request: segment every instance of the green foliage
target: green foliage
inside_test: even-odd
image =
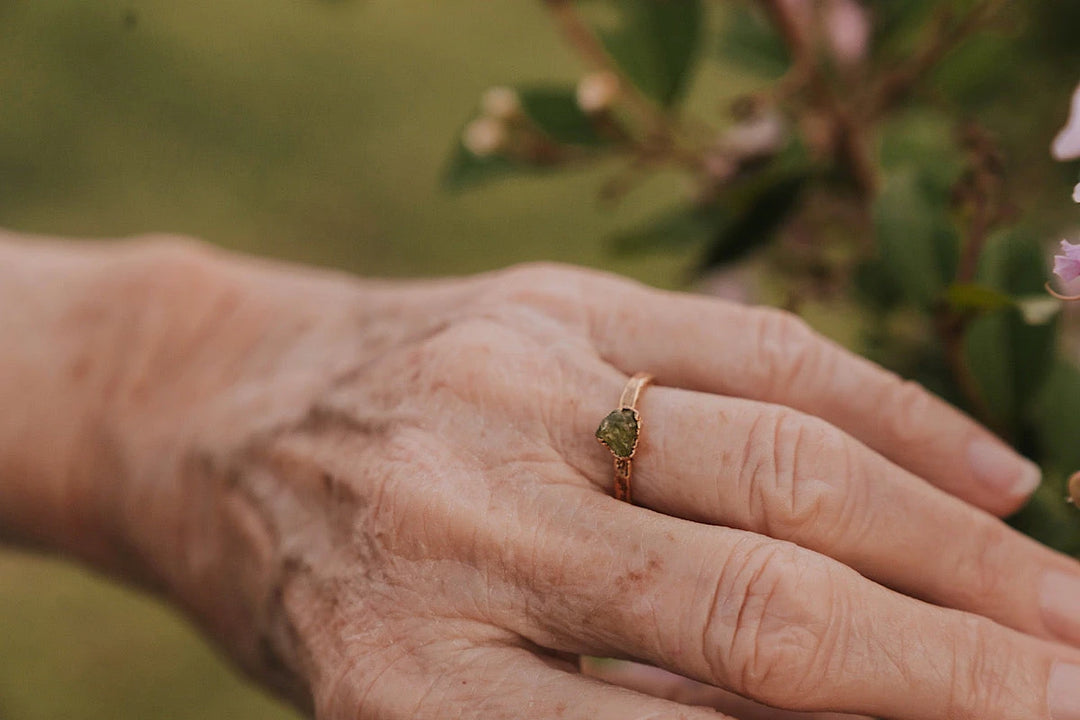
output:
[[[1013,296],[982,284],[976,283],[952,284],[946,291],[946,299],[950,307],[957,312],[989,312],[1011,308],[1018,310],[1025,324],[1037,326],[1051,322],[1061,310],[1061,301],[1051,296],[1038,295]]]
[[[598,34],[604,46],[617,65],[643,93],[663,106],[671,106],[680,99],[687,86],[698,58],[704,12],[701,0],[608,0],[607,4],[616,8],[618,20],[615,28],[598,30]]]
[[[610,239],[610,245],[615,252],[626,255],[679,249],[702,245],[715,236],[718,228],[730,222],[730,213],[725,207],[693,205],[669,210],[653,217],[637,227],[616,233]]]
[[[1077,528],[1080,523],[1080,510],[1064,501],[1067,495],[1063,476],[1052,476],[1047,478],[1026,506],[1009,520],[1010,525],[1046,545],[1059,551],[1080,558],[1080,532]]]
[[[1063,500],[1067,495],[1066,478],[1080,466],[1080,386],[1080,369],[1074,364],[1060,358],[1054,361],[1040,391],[1031,405],[1027,418],[1031,434],[1036,440],[1037,445],[1034,449],[1048,471],[1045,482],[1028,506],[1009,521],[1013,526],[1040,541],[1065,553],[1080,557],[1080,509],[1067,504]]]
[[[598,130],[595,121],[581,110],[576,100],[574,88],[521,88],[518,92],[523,111],[539,130],[554,141],[569,145],[598,146],[604,144],[605,138]]]
[[[614,250],[624,254],[705,245],[700,262],[701,269],[718,267],[739,261],[755,250],[766,246],[774,240],[776,231],[787,219],[797,205],[810,175],[797,161],[778,161],[770,166],[752,173],[729,185],[720,197],[709,203],[680,207],[661,214],[637,228],[616,234],[610,242]]]
[[[828,3],[806,3],[793,12],[749,0],[722,4],[707,19],[701,3],[669,0],[585,0],[558,7],[586,11],[594,42],[568,35],[590,65],[606,65],[637,91],[616,96],[599,118],[581,113],[569,91],[522,99],[529,121],[565,155],[553,164],[527,158],[515,171],[542,171],[577,159],[623,158],[627,167],[604,186],[602,198],[622,198],[644,177],[672,170],[687,180],[689,198],[614,235],[609,246],[620,256],[696,250],[698,274],[738,262],[756,268],[771,295],[790,308],[836,309],[839,316],[858,318],[858,331],[838,333],[861,344],[857,349],[962,407],[1049,469],[1050,482],[1014,522],[1025,531],[1071,553],[1080,551],[1080,517],[1061,502],[1063,478],[1080,467],[1080,369],[1057,358],[1062,303],[1046,294],[1047,264],[1042,238],[1059,235],[1075,171],[1052,166],[1044,149],[1064,118],[1079,50],[1066,30],[1077,11],[1066,3],[1042,0],[1022,4],[980,0],[860,0],[871,21],[869,47],[840,49],[829,33]],[[701,73],[742,89],[735,97],[684,98],[705,46],[710,48]],[[508,170],[498,162],[486,161],[465,177],[496,178]],[[1024,105],[1001,88],[1023,86]]]
[[[903,298],[909,303],[928,308],[939,302],[945,289],[955,275],[958,259],[959,241],[949,215],[946,200],[936,190],[934,180],[912,168],[891,174],[873,206],[874,230],[880,252],[881,267],[891,275],[892,285],[900,290]]]
[[[952,308],[959,311],[992,311],[1001,310],[1016,305],[1015,300],[1007,294],[986,285],[975,283],[967,283],[965,284],[953,284],[946,290],[946,299]]]
[[[947,202],[950,190],[964,171],[964,157],[956,142],[956,120],[939,110],[924,108],[915,109],[905,108],[883,120],[878,160],[883,170],[890,173],[908,171],[916,172],[923,187],[921,191],[938,204]]]
[[[1080,467],[1080,411],[1080,367],[1062,358],[1053,361],[1046,379],[1031,408],[1030,419],[1040,440],[1040,451],[1048,466],[1062,476],[1070,474]]]
[[[721,59],[754,74],[773,79],[781,77],[791,66],[790,54],[776,31],[763,15],[758,6],[743,2],[735,5],[729,13],[719,37],[718,52]]]
[[[756,248],[761,247],[773,240],[777,230],[787,219],[797,203],[807,179],[806,175],[793,173],[768,178],[768,182],[749,183],[741,192],[736,193],[724,223],[718,225],[714,238],[707,248],[702,263],[702,268],[712,268],[736,262]]]
[[[499,155],[480,157],[470,152],[459,139],[442,173],[441,180],[442,187],[449,191],[460,191],[476,187],[491,181],[503,178],[529,169]]]
[[[1034,325],[1028,323],[1018,307],[1014,304],[997,311],[975,318],[968,327],[965,339],[966,358],[972,375],[989,410],[999,424],[1014,433],[1019,429],[1026,412],[1040,390],[1054,362],[1056,322]],[[1043,255],[1037,243],[1026,237],[1014,233],[997,236],[987,246],[981,257],[977,278],[988,287],[1010,296],[1023,295],[1038,292],[1045,280]]]
[[[893,61],[896,57],[905,54],[914,40],[923,29],[933,8],[942,4],[934,0],[906,0],[899,2],[892,0],[870,0],[866,3],[871,10],[874,20],[871,46],[879,58],[885,61]]]
[[[554,143],[572,147],[597,148],[610,141],[598,130],[595,120],[584,113],[577,104],[574,88],[542,87],[526,87],[516,90],[527,124],[526,131],[537,131]],[[517,174],[533,174],[549,169],[550,163],[531,161],[527,158],[514,158],[500,152],[480,157],[471,151],[459,140],[442,175],[442,186],[448,191],[459,191],[472,188]]]

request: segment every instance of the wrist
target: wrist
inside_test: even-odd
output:
[[[265,673],[265,604],[275,584],[275,544],[255,511],[228,489],[231,455],[260,424],[281,421],[289,392],[282,389],[278,408],[252,408],[231,385],[239,380],[256,387],[278,369],[266,344],[290,345],[285,335],[308,321],[282,318],[295,274],[277,283],[279,273],[193,243],[169,240],[131,243],[48,242],[0,235],[0,472],[0,537],[76,557],[98,568],[171,596],[192,614],[246,666]],[[285,672],[275,681],[296,697],[295,679]],[[248,416],[229,425],[229,416]]]
[[[119,378],[136,306],[133,298],[125,298],[111,280],[128,250],[91,243],[60,243],[5,235],[0,236],[0,325],[0,397],[3,409],[0,417],[0,524],[6,537],[99,561],[109,555],[107,538],[99,531],[98,504],[86,490],[93,479],[107,472],[109,448],[105,398]]]
[[[228,271],[218,254],[196,243],[167,240],[126,243],[61,242],[0,235],[0,306],[10,310],[0,314],[0,398],[5,412],[0,413],[0,529],[7,538],[79,557],[102,569],[143,579],[132,565],[137,553],[130,547],[130,505],[138,484],[148,473],[144,456],[154,443],[153,424],[146,426],[160,400],[159,392],[175,384],[176,368],[180,367],[185,320],[226,292]]]

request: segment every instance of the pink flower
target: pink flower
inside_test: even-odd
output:
[[[835,59],[843,65],[852,65],[857,63],[865,57],[871,35],[871,19],[866,9],[855,0],[833,0],[825,6],[824,28],[830,49]]]
[[[1052,145],[1052,154],[1058,161],[1064,161],[1080,159],[1080,87],[1079,85],[1072,98],[1070,114],[1066,125],[1055,138]]]
[[[849,66],[856,64],[864,58],[868,48],[872,27],[871,16],[858,0],[827,0],[823,3],[817,3],[806,0],[777,0],[778,7],[797,31],[802,41],[809,43],[811,34],[819,31],[827,49],[839,64]]]
[[[1069,282],[1080,276],[1080,244],[1073,244],[1062,239],[1060,253],[1055,256],[1054,273],[1064,282]]]

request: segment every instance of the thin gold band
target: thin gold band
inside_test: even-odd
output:
[[[636,410],[637,404],[644,387],[654,380],[653,376],[647,373],[638,373],[631,377],[622,391],[620,398],[620,408],[627,408]]]

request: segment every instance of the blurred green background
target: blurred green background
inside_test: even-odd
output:
[[[597,189],[616,166],[608,161],[551,178],[517,177],[456,196],[441,192],[438,181],[456,132],[474,114],[480,94],[493,84],[574,83],[584,69],[562,44],[539,2],[494,3],[489,0],[220,0],[209,4],[160,0],[0,0],[0,227],[48,234],[113,237],[149,232],[187,233],[236,250],[384,276],[471,273],[535,258],[601,266],[663,286],[685,285],[698,248],[634,256],[614,255],[604,239],[682,201],[694,190],[686,176],[661,171],[616,210],[598,205]],[[71,718],[290,718],[293,714],[245,684],[168,608],[57,560],[0,551],[0,720]],[[1076,215],[1067,198],[1076,169],[1052,163],[1046,146],[1064,118],[1080,55],[1074,36],[1080,12],[1074,4],[1034,0],[1022,6],[1033,21],[1013,38],[975,39],[935,78],[937,92],[999,133],[1014,200],[1034,234],[1051,238]],[[763,81],[734,71],[710,45],[689,94],[690,110],[711,120],[726,114],[732,98]],[[813,319],[839,337],[854,323],[833,306]],[[905,119],[936,142],[949,130]],[[710,22],[717,23],[728,3],[710,3]]]
[[[564,49],[538,3],[493,3],[488,0],[332,2],[316,0],[218,0],[212,3],[99,0],[0,0],[0,226],[31,232],[109,237],[152,231],[188,233],[234,249],[381,275],[467,273],[540,258],[605,266],[664,285],[679,282],[679,258],[612,261],[601,240],[615,227],[645,216],[684,191],[677,182],[653,182],[617,215],[595,206],[596,169],[559,180],[521,179],[457,197],[439,192],[438,178],[456,129],[470,116],[482,91],[492,84],[533,79],[573,81],[582,70]],[[293,716],[246,685],[170,610],[61,562],[7,552],[0,554],[0,718],[7,720],[150,718],[272,718]]]

